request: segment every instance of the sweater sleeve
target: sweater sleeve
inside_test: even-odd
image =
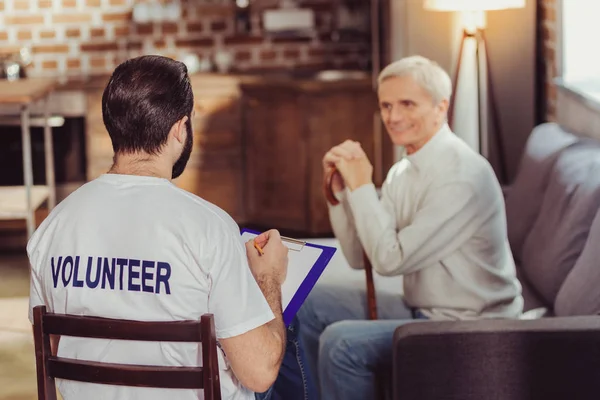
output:
[[[363,268],[363,258],[362,256],[363,250],[356,231],[353,216],[347,198],[347,189],[336,194],[336,196],[340,202],[338,205],[334,206],[328,203],[329,215],[334,235],[338,239],[343,254],[351,267],[357,269]]]
[[[451,182],[440,186],[429,191],[419,206],[410,224],[397,231],[393,204],[389,187],[383,186],[381,201],[378,199],[374,184],[365,185],[349,193],[348,200],[355,222],[356,231],[374,268],[379,274],[389,276],[411,273],[433,265],[455,251],[472,236],[478,228],[477,194],[469,183]]]

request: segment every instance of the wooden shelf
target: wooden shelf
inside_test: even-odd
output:
[[[27,207],[25,186],[7,186],[3,187],[0,187],[0,220],[17,219],[26,218],[28,213]],[[39,208],[42,204],[49,196],[50,190],[47,186],[36,186],[38,185],[32,187],[31,193],[32,199],[32,208],[34,211]]]

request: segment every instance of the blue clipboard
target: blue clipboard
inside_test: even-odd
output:
[[[307,242],[303,242],[303,246],[319,249],[322,251],[320,255],[294,294],[283,312],[283,319],[286,327],[290,325],[294,317],[306,299],[335,253],[337,249],[333,247],[319,245]],[[242,234],[246,232],[255,235],[259,235],[261,232],[243,228],[240,233]]]

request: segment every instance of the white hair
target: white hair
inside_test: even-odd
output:
[[[409,76],[413,78],[415,82],[429,93],[437,104],[443,100],[447,100],[449,103],[452,93],[452,82],[448,73],[435,62],[421,56],[411,56],[403,58],[392,63],[385,67],[380,73],[378,79],[378,86],[387,79],[394,77]]]

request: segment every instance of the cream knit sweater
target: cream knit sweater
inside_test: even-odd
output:
[[[517,318],[522,314],[523,303],[520,284],[516,277],[515,266],[507,238],[505,210],[502,192],[494,173],[487,160],[474,151],[445,125],[428,143],[415,153],[406,156],[392,167],[382,188],[380,199],[373,184],[365,185],[351,192],[347,190],[338,194],[341,204],[329,207],[329,213],[334,232],[348,261],[353,268],[363,268],[362,252],[364,248],[376,272],[385,276],[404,275],[404,296],[409,305],[419,309],[427,316],[434,319]]]

